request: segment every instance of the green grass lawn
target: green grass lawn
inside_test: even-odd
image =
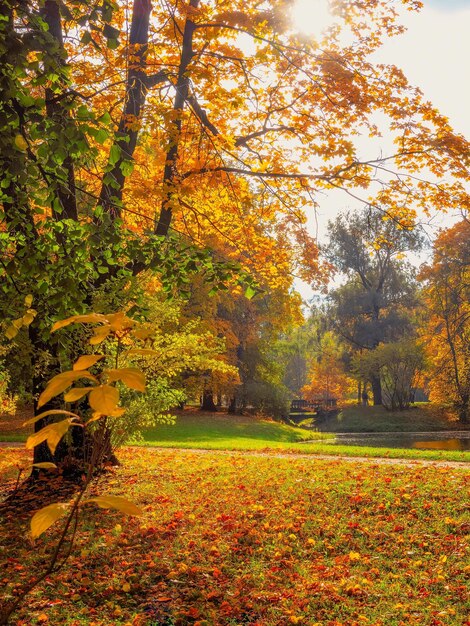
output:
[[[179,412],[174,424],[159,424],[143,433],[144,442],[149,445],[157,445],[167,447],[185,447],[219,449],[235,449],[258,450],[268,447],[272,448],[285,449],[293,444],[302,445],[301,441],[320,441],[328,439],[329,435],[306,430],[274,421],[258,419],[250,416],[235,416],[222,413],[206,413],[198,412]]]
[[[131,518],[86,505],[78,525],[76,546],[65,569],[49,578],[29,596],[11,623],[20,626],[46,625],[81,626],[290,626],[468,626],[469,540],[468,508],[464,495],[468,489],[469,469],[400,464],[396,465],[299,457],[255,456],[249,454],[125,448],[118,452],[122,465],[103,473],[92,490],[127,497],[143,509],[143,516]],[[32,495],[27,491],[23,509],[7,511],[0,523],[0,560],[4,598],[12,598],[17,586],[43,568],[61,526],[59,521],[32,545],[27,539]],[[15,475],[7,468],[28,463],[29,456],[24,449],[8,449],[0,457],[0,495],[15,485]]]
[[[360,456],[459,461],[470,461],[470,451],[449,450],[445,451],[356,446],[350,445],[333,445],[335,435],[316,432],[268,420],[263,420],[248,416],[234,416],[221,413],[205,413],[191,410],[178,413],[175,424],[159,424],[144,431],[141,440],[134,442],[138,445],[172,448],[190,448],[214,450],[237,450],[258,451],[266,449],[289,453],[322,454],[352,456]],[[29,431],[21,428],[17,420],[10,418],[0,429],[0,442],[25,441]],[[381,414],[376,407],[366,407],[370,418]],[[352,407],[348,410],[352,416],[364,409]]]
[[[338,415],[321,424],[320,430],[330,432],[344,432],[348,433],[361,432],[428,432],[446,430],[464,430],[470,428],[470,425],[465,426],[459,423],[445,412],[441,407],[428,403],[417,403],[409,409],[402,411],[387,411],[383,406],[369,406],[365,407],[354,405],[344,407]]]
[[[233,416],[220,413],[184,412],[178,414],[175,425],[161,424],[143,432],[143,440],[136,443],[140,445],[174,448],[188,448],[218,450],[247,450],[256,451],[268,449],[281,452],[294,453],[379,457],[460,461],[470,461],[470,452],[454,450],[450,451],[406,449],[399,449],[342,445],[332,445],[332,436],[325,433],[318,433],[271,421],[261,420],[247,416]]]

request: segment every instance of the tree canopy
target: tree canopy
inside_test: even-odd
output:
[[[0,165],[2,176],[0,194],[2,309],[7,318],[22,308],[25,296],[31,293],[37,313],[28,333],[33,355],[49,351],[49,364],[57,368],[64,340],[46,348],[51,321],[97,306],[112,312],[118,299],[122,305],[138,300],[144,271],[157,271],[160,286],[168,292],[186,291],[194,273],[204,273],[212,297],[217,290],[231,288],[235,298],[240,295],[239,272],[248,271],[261,289],[276,292],[276,299],[288,296],[295,275],[317,285],[324,284],[330,266],[320,260],[317,243],[307,230],[307,214],[320,205],[323,192],[338,188],[369,206],[378,220],[387,217],[383,239],[375,241],[378,263],[390,263],[387,228],[394,228],[405,240],[418,210],[429,211],[468,206],[468,144],[396,67],[375,62],[373,56],[383,40],[403,32],[392,2],[377,0],[332,3],[339,20],[319,41],[297,34],[288,20],[292,0],[234,2],[194,0],[152,4],[149,0],[91,2],[47,0],[8,0],[1,5],[0,88]],[[382,132],[395,147],[385,154],[376,154]],[[420,2],[404,0],[403,7],[418,11]],[[245,275],[249,296],[257,291]],[[369,155],[363,138],[372,139]]]

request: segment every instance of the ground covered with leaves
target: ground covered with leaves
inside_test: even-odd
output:
[[[410,464],[387,464],[249,454],[136,449],[129,448],[119,453],[124,465],[106,472],[95,486],[96,491],[128,496],[145,509],[143,518],[123,518],[117,513],[89,509],[81,523],[75,552],[64,570],[33,592],[12,622],[22,626],[31,624],[98,625],[258,625],[267,626],[296,624],[331,626],[420,624],[428,626],[469,625],[470,533],[469,487],[470,471],[466,468]],[[27,535],[28,520],[35,501],[26,498],[20,511],[21,499],[13,507],[4,506],[1,530],[1,582],[8,595],[42,565],[58,529],[53,528],[32,547]],[[27,459],[23,449],[1,449],[0,466],[4,496],[16,483],[14,465]]]

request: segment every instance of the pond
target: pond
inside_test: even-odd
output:
[[[470,431],[440,431],[438,432],[420,432],[398,433],[394,432],[378,433],[335,433],[335,439],[331,441],[331,445],[344,445],[378,447],[415,449],[448,450],[470,450]]]

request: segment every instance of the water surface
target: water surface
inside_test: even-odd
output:
[[[343,445],[413,449],[450,450],[462,451],[465,450],[470,450],[470,431],[440,431],[436,432],[396,433],[397,432],[382,433],[335,433],[335,440],[325,442],[334,445]]]

